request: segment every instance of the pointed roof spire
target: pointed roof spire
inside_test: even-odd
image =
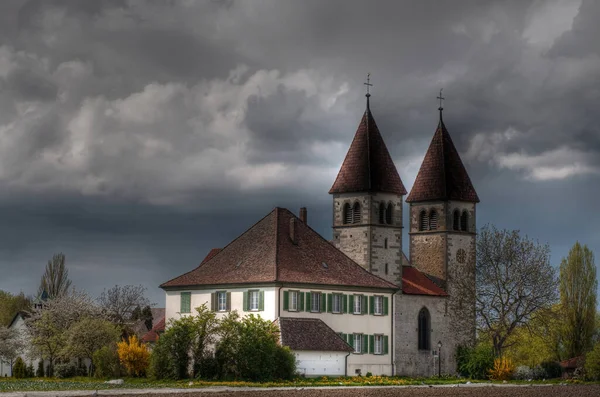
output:
[[[385,192],[403,195],[407,193],[370,110],[370,98],[369,87],[372,86],[369,73],[367,77],[367,83],[363,83],[367,86],[367,106],[346,156],[335,181],[329,192],[331,194],[357,192]]]
[[[444,124],[442,117],[442,102],[443,98],[440,91],[440,108],[440,118],[438,126],[429,147],[410,193],[407,198],[406,202],[412,202],[436,200],[454,200],[472,202],[476,203],[480,201],[456,148],[453,143],[449,133]]]

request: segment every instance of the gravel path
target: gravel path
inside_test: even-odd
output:
[[[461,397],[477,397],[481,396],[490,397],[600,397],[600,385],[538,385],[534,386],[494,385],[480,385],[414,386],[372,387],[336,387],[267,389],[263,388],[232,388],[218,387],[193,390],[187,389],[157,389],[99,390],[97,396],[144,397],[307,397]],[[89,397],[95,395],[93,391],[54,391],[52,392],[40,392],[0,393],[0,397],[61,397],[66,396]]]

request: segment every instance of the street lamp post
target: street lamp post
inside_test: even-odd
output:
[[[440,341],[439,340],[437,344],[438,350],[438,377],[441,377],[441,352],[442,342]]]

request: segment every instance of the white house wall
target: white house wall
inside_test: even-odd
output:
[[[329,351],[294,351],[297,362],[297,372],[308,377],[323,376],[345,376],[345,366],[347,353],[343,352]]]

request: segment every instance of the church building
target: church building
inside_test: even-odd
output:
[[[166,320],[193,314],[196,307],[205,304],[221,315],[235,309],[242,315],[253,313],[277,323],[281,331],[281,344],[289,346],[296,355],[299,373],[308,376],[364,375],[368,372],[378,375],[430,376],[456,373],[455,351],[458,345],[474,343],[475,334],[474,301],[461,293],[461,286],[475,281],[476,203],[480,202],[443,120],[441,105],[439,123],[411,191],[405,200],[409,203],[409,257],[405,255],[402,247],[403,225],[403,200],[407,192],[372,115],[367,93],[367,106],[338,175],[329,192],[333,200],[333,241],[328,241],[310,227],[306,208],[301,208],[298,216],[283,208],[276,208],[223,248],[211,250],[198,267],[161,285],[166,294]]]

